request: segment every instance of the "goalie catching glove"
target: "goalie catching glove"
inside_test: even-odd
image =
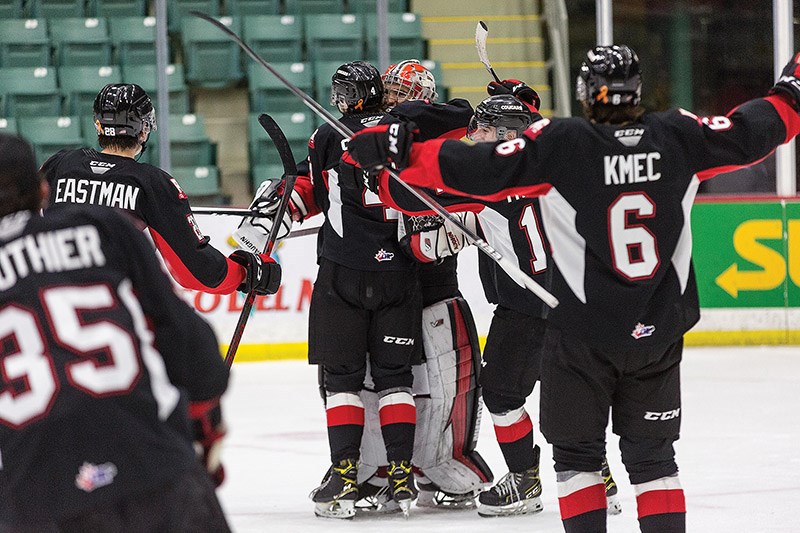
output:
[[[258,188],[249,208],[267,216],[261,217],[245,217],[231,237],[240,247],[255,254],[260,254],[264,252],[269,234],[273,225],[285,184],[284,180],[265,180]],[[305,205],[296,191],[293,191],[287,209],[279,222],[280,226],[276,235],[276,240],[281,240],[289,234],[294,220],[300,222],[306,217]]]
[[[210,400],[189,402],[189,415],[192,422],[195,452],[198,458],[205,467],[216,487],[220,486],[224,480],[225,474],[221,461],[221,454],[222,440],[226,434],[226,428],[222,416],[219,397]]]
[[[487,93],[491,96],[507,94],[512,95],[522,102],[529,108],[531,112],[538,113],[541,105],[541,100],[537,92],[522,81],[513,79],[507,79],[500,82],[493,81],[488,84],[487,89]]]

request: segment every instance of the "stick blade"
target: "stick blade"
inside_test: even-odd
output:
[[[488,70],[492,68],[488,58],[487,48],[488,28],[484,21],[479,21],[476,26],[475,37],[475,43],[479,59]]]

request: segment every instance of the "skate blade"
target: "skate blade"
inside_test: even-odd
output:
[[[621,503],[617,495],[607,496],[607,514],[611,516],[618,515],[622,513],[622,508]]]
[[[484,517],[491,517],[514,516],[539,513],[544,509],[540,497],[527,499],[504,506],[496,506],[478,505],[478,515]]]
[[[355,502],[351,500],[338,500],[340,501],[326,502],[319,502],[315,503],[315,515],[323,518],[346,519],[351,519],[356,515]]]
[[[412,502],[411,498],[406,500],[402,500],[397,502],[398,506],[402,512],[405,519],[408,519]]]
[[[443,497],[439,497],[436,493],[428,491],[420,491],[416,504],[418,507],[442,509],[450,509],[454,510],[465,509],[474,509],[476,506],[476,501],[474,495],[459,495],[455,497],[447,495]]]

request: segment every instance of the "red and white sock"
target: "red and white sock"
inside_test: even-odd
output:
[[[606,521],[606,505],[605,486],[601,472],[559,472],[557,484],[561,517],[564,528],[567,533],[582,531],[605,531]]]
[[[361,440],[364,426],[364,406],[359,395],[351,392],[333,393],[326,398],[326,413],[328,432],[332,461],[337,462],[343,458],[356,459],[359,457]]]
[[[496,437],[510,472],[522,472],[535,466],[536,460],[533,450],[533,432],[532,421],[523,406],[519,408],[502,414],[490,413],[494,426]]]
[[[637,502],[638,516],[641,532],[680,532],[685,531],[685,515],[686,511],[685,498],[678,476],[674,475],[657,479],[649,482],[634,485]]]
[[[413,452],[414,435],[416,420],[416,409],[413,397],[409,391],[396,391],[379,397],[379,415],[382,435],[386,446],[387,457],[390,461],[399,460],[410,460]]]

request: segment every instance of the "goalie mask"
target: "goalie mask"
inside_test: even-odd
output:
[[[478,142],[491,142],[507,139],[506,135],[510,131],[516,132],[516,136],[511,138],[519,137],[522,133],[532,122],[533,118],[527,106],[511,95],[495,95],[487,98],[478,104],[468,126],[467,135],[471,140]]]
[[[367,112],[377,110],[383,104],[383,85],[379,71],[372,64],[362,61],[353,61],[339,66],[332,77],[330,104],[338,109],[343,114]]]
[[[588,51],[585,59],[581,66],[576,85],[577,100],[590,107],[600,104],[613,106],[630,105],[637,106],[641,100],[641,72],[638,58],[635,52],[626,45],[614,45],[612,46],[598,46]]]
[[[417,60],[406,60],[388,67],[383,76],[383,82],[386,95],[385,102],[390,107],[408,100],[424,100],[435,101],[437,97],[435,78],[432,73]]]
[[[125,136],[138,137],[141,132],[148,133],[156,128],[156,119],[150,96],[137,84],[107,84],[98,94],[95,99],[93,108],[94,120],[98,135],[113,137]]]

